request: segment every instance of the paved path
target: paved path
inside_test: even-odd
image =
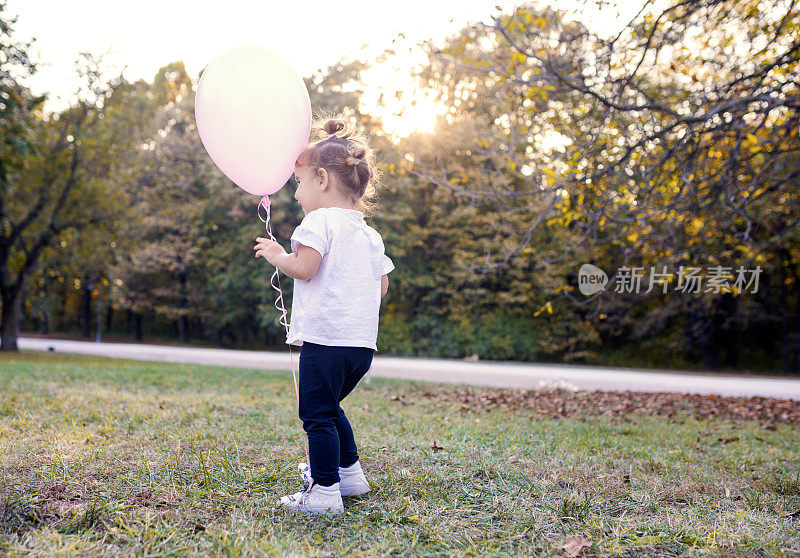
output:
[[[375,355],[370,372],[372,376],[452,383],[530,389],[535,389],[545,384],[584,389],[590,389],[655,392],[659,391],[740,396],[761,396],[800,400],[800,380],[729,376],[705,376],[700,374],[673,372],[656,372],[576,365],[528,364],[500,361],[471,362],[454,359],[407,358]],[[57,352],[75,353],[150,361],[173,362],[291,371],[293,357],[295,370],[298,364],[299,347],[292,349],[292,359],[288,352],[247,351],[210,348],[193,348],[127,343],[103,343],[32,338],[19,338],[18,343],[19,348],[46,351],[51,347]]]

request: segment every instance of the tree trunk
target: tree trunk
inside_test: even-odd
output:
[[[85,338],[90,338],[91,318],[91,291],[88,287],[88,285],[84,285],[82,291],[82,299],[80,309],[79,319],[81,330],[81,336]]]
[[[186,292],[187,278],[186,273],[182,272],[178,275],[180,297],[178,307],[179,311],[184,311],[187,307],[187,299]],[[179,343],[188,343],[188,330],[187,317],[185,314],[181,314],[178,318],[177,323],[177,335]]]
[[[49,332],[48,315],[46,310],[42,310],[40,313],[40,325],[39,332],[42,334],[48,334]],[[48,281],[46,280],[44,281],[43,290],[44,300],[46,300],[49,293],[48,286]]]
[[[781,332],[781,346],[783,365],[783,371],[788,374],[797,375],[800,371],[800,333],[798,329],[798,307],[797,298],[795,295],[795,309],[792,313],[792,306],[789,297],[789,291],[786,283],[792,278],[792,284],[797,285],[797,278],[794,273],[791,261],[791,254],[784,247],[778,250],[780,266],[780,312],[781,322],[780,326]]]
[[[790,341],[789,310],[788,295],[786,285],[787,279],[786,266],[789,259],[788,253],[784,248],[777,251],[779,255],[780,279],[780,312],[781,322],[780,326],[781,332],[781,346],[783,365],[783,371],[788,374],[792,373],[792,349]]]
[[[2,298],[2,313],[0,317],[0,351],[11,351],[18,352],[19,325],[24,294],[24,286],[15,291],[6,292]]]
[[[686,337],[685,358],[691,361],[695,359],[695,354],[699,354],[705,368],[711,370],[717,370],[719,363],[718,354],[719,346],[718,319],[716,315],[716,304],[713,300],[707,305],[701,300],[689,300],[687,307],[687,316],[684,331]]]
[[[704,365],[706,369],[715,371],[719,369],[719,347],[721,346],[719,316],[716,301],[712,301],[707,312],[702,318],[704,321],[704,334],[701,343]]]
[[[188,339],[187,330],[188,329],[187,322],[187,317],[184,315],[180,315],[177,321],[177,336],[180,343],[187,343]]]
[[[724,352],[725,356],[723,362],[725,366],[733,368],[737,366],[739,361],[740,341],[740,334],[737,325],[736,315],[738,304],[738,299],[729,293],[722,294],[722,305],[725,311],[726,326],[723,336]]]
[[[46,311],[42,310],[40,314],[40,333],[46,336],[49,332],[48,317]]]
[[[54,324],[56,329],[62,331],[66,330],[66,307],[68,294],[66,277],[64,277],[64,281],[60,281],[59,284],[61,285],[57,315],[56,323]]]
[[[105,328],[107,334],[111,329],[113,316],[113,311],[111,303],[110,304],[110,300],[108,306],[106,313],[106,323]]]
[[[134,337],[136,341],[143,341],[142,330],[142,317],[139,313],[135,314],[134,327]]]

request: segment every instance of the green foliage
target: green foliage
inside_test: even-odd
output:
[[[502,315],[499,310],[475,319],[461,318],[437,319],[421,314],[412,322],[394,313],[381,316],[378,347],[380,353],[410,356],[426,356],[448,358],[462,358],[476,355],[480,358],[502,360],[536,360],[540,351],[538,340],[539,330],[530,319]]]
[[[377,344],[379,354],[391,354],[401,356],[412,356],[415,354],[416,340],[414,329],[405,316],[389,313],[379,317],[379,328]]]
[[[533,361],[538,359],[541,348],[539,344],[539,330],[534,321],[528,318],[503,315],[499,310],[472,319],[464,318],[449,320],[443,324],[439,343],[433,349],[439,357],[465,357],[476,355],[482,359],[505,360],[522,360]]]

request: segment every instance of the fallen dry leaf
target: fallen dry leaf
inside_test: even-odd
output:
[[[732,397],[694,394],[603,391],[573,391],[560,388],[547,388],[532,390],[470,386],[443,387],[434,390],[412,386],[407,389],[407,395],[417,395],[440,403],[447,402],[459,404],[458,410],[462,413],[489,411],[495,409],[506,411],[524,411],[535,416],[555,418],[609,416],[630,420],[630,415],[674,417],[678,413],[701,419],[758,420],[763,430],[775,430],[778,423],[800,423],[800,401],[761,397]],[[407,403],[403,394],[395,394],[392,399]]]
[[[390,397],[390,400],[395,401],[397,401],[404,405],[409,405],[414,404],[413,402],[405,400],[405,396],[402,394],[395,394]]]
[[[563,548],[568,556],[572,557],[576,557],[580,555],[583,549],[591,546],[591,541],[583,535],[572,535],[566,538]]]
[[[63,483],[59,483],[46,489],[43,494],[43,497],[48,500],[77,501],[83,500],[83,494],[78,491],[77,489],[69,487]]]

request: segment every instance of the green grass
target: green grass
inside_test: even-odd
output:
[[[24,352],[0,355],[0,555],[130,555],[317,556],[397,555],[474,556],[564,555],[563,544],[570,535],[584,535],[592,542],[583,555],[787,556],[800,554],[800,493],[800,427],[782,422],[769,431],[756,422],[708,421],[685,416],[676,421],[656,416],[535,418],[522,409],[487,411],[441,398],[416,396],[421,387],[434,394],[453,388],[445,385],[366,378],[343,403],[356,433],[362,464],[374,488],[368,495],[345,499],[345,515],[333,517],[294,515],[274,507],[275,498],[300,488],[296,466],[305,456],[291,373]]]

